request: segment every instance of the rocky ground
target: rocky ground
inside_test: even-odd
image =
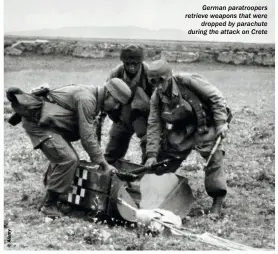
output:
[[[4,54],[16,56],[33,55],[38,55],[71,56],[79,58],[91,58],[95,59],[112,58],[119,58],[121,48],[130,43],[134,43],[143,47],[146,58],[153,60],[163,58],[170,62],[184,63],[201,62],[217,62],[229,64],[240,65],[275,66],[275,44],[269,44],[242,43],[214,42],[180,41],[170,41],[138,40],[132,41],[120,39],[116,40],[92,39],[76,39],[62,38],[58,39],[48,38],[5,36],[4,41]]]
[[[227,173],[229,189],[222,216],[216,220],[202,213],[196,217],[187,217],[184,226],[198,233],[209,232],[224,238],[254,247],[275,250],[275,184],[274,161],[275,157],[274,134],[274,68],[239,66],[200,63],[186,64],[174,63],[173,67],[175,71],[184,71],[197,72],[203,75],[220,89],[225,96],[235,115],[231,127],[230,133],[225,142],[226,152],[225,169]],[[58,220],[45,220],[37,210],[38,205],[43,196],[42,175],[45,169],[46,161],[40,152],[32,150],[32,146],[20,126],[12,127],[5,121],[4,125],[5,130],[4,159],[5,170],[4,177],[4,215],[5,219],[4,242],[6,250],[212,250],[217,248],[191,239],[177,236],[159,235],[154,237],[147,235],[142,229],[119,225],[112,227],[106,224],[96,223],[79,211]],[[102,85],[110,69],[120,62],[116,60],[95,60],[66,57],[12,57],[6,56],[4,60],[4,68],[5,88],[12,86],[18,86],[27,91],[34,87],[47,82],[52,88],[71,83],[79,83],[87,85]],[[210,198],[206,195],[203,184],[202,160],[198,155],[193,153],[190,158],[190,162],[197,169],[192,172],[185,172],[191,186],[195,200],[192,208],[201,211],[210,206]],[[136,162],[140,161],[138,140],[134,137],[126,158]],[[107,142],[107,135],[111,123],[107,120],[105,124],[103,139],[103,148]],[[78,142],[74,144],[83,160],[88,158]],[[11,109],[6,100],[4,102],[5,120],[11,114]],[[12,237],[10,243],[7,242],[8,236]]]

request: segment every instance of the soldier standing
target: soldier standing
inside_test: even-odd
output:
[[[23,127],[30,138],[33,145],[34,149],[40,149],[50,162],[46,175],[45,180],[47,192],[41,210],[44,215],[51,217],[60,217],[61,215],[57,207],[57,203],[60,194],[65,193],[71,185],[79,160],[78,156],[71,143],[80,139],[82,145],[89,156],[92,162],[100,165],[104,171],[117,170],[106,161],[97,141],[95,137],[95,116],[101,111],[108,113],[118,108],[129,101],[131,96],[131,91],[127,85],[120,79],[114,78],[107,82],[104,87],[87,87],[79,85],[69,85],[56,89],[50,90],[42,96],[37,96],[25,93],[18,88],[9,88],[7,91],[7,96],[10,101],[19,121],[22,120]]]
[[[113,122],[112,129],[111,127],[109,141],[106,149],[105,156],[106,160],[110,163],[113,163],[117,160],[124,157],[127,151],[132,136],[135,132],[140,141],[140,144],[142,152],[142,163],[145,162],[146,138],[147,120],[149,112],[149,100],[153,90],[153,88],[149,83],[147,78],[148,66],[143,60],[143,50],[140,46],[134,45],[128,45],[121,50],[120,58],[123,63],[113,69],[107,80],[117,77],[123,80],[128,85],[132,92],[132,96],[130,101],[120,109],[112,114],[109,115]]]
[[[225,138],[228,128],[226,103],[220,91],[201,76],[194,74],[184,73],[173,75],[170,65],[164,60],[158,60],[153,62],[149,66],[149,81],[157,87],[151,98],[150,107],[150,114],[148,119],[147,140],[147,157],[146,166],[150,166],[158,161],[179,156],[179,159],[175,160],[165,169],[156,174],[162,174],[168,172],[174,172],[187,157],[193,149],[199,152],[202,157],[206,159],[208,158],[216,139],[220,135]],[[205,187],[206,191],[213,199],[213,203],[209,213],[220,214],[222,203],[227,192],[226,178],[223,168],[224,149],[221,143],[211,159],[205,171]]]

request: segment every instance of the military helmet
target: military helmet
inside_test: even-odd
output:
[[[172,75],[172,69],[168,62],[165,60],[161,59],[159,60],[153,61],[153,62],[149,64],[149,69],[148,74],[150,78],[155,77],[171,77]]]
[[[121,51],[120,56],[120,60],[124,62],[132,62],[139,63],[143,61],[144,56],[143,52],[143,48],[139,46],[131,44],[124,47]]]
[[[126,83],[122,80],[118,78],[113,78],[106,82],[106,88],[114,98],[121,102],[123,104],[128,104],[126,103],[130,100],[132,93],[130,89]]]

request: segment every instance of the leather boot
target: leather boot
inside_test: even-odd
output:
[[[217,197],[213,197],[213,203],[210,209],[210,214],[216,214],[220,215],[223,202],[223,201],[225,198],[225,196],[215,196]]]
[[[47,192],[45,201],[41,209],[41,212],[46,216],[52,218],[59,217],[63,216],[62,215],[60,211],[58,211],[57,202],[59,197],[59,193],[58,193],[48,190]]]

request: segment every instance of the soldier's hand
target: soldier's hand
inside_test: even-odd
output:
[[[109,164],[108,163],[109,167],[109,172],[110,170],[113,174],[118,173],[118,170],[113,166]]]
[[[154,157],[150,157],[152,158],[148,158],[145,164],[146,167],[150,167],[155,164],[157,163],[157,159]]]
[[[216,129],[216,134],[217,136],[221,135],[222,138],[225,138],[227,135],[229,129],[228,127],[228,123],[225,123],[225,124],[217,126]]]
[[[109,164],[105,161],[106,162],[104,162],[100,164],[102,167],[104,172],[109,173],[109,172],[113,173],[117,173],[118,171],[115,167]]]

